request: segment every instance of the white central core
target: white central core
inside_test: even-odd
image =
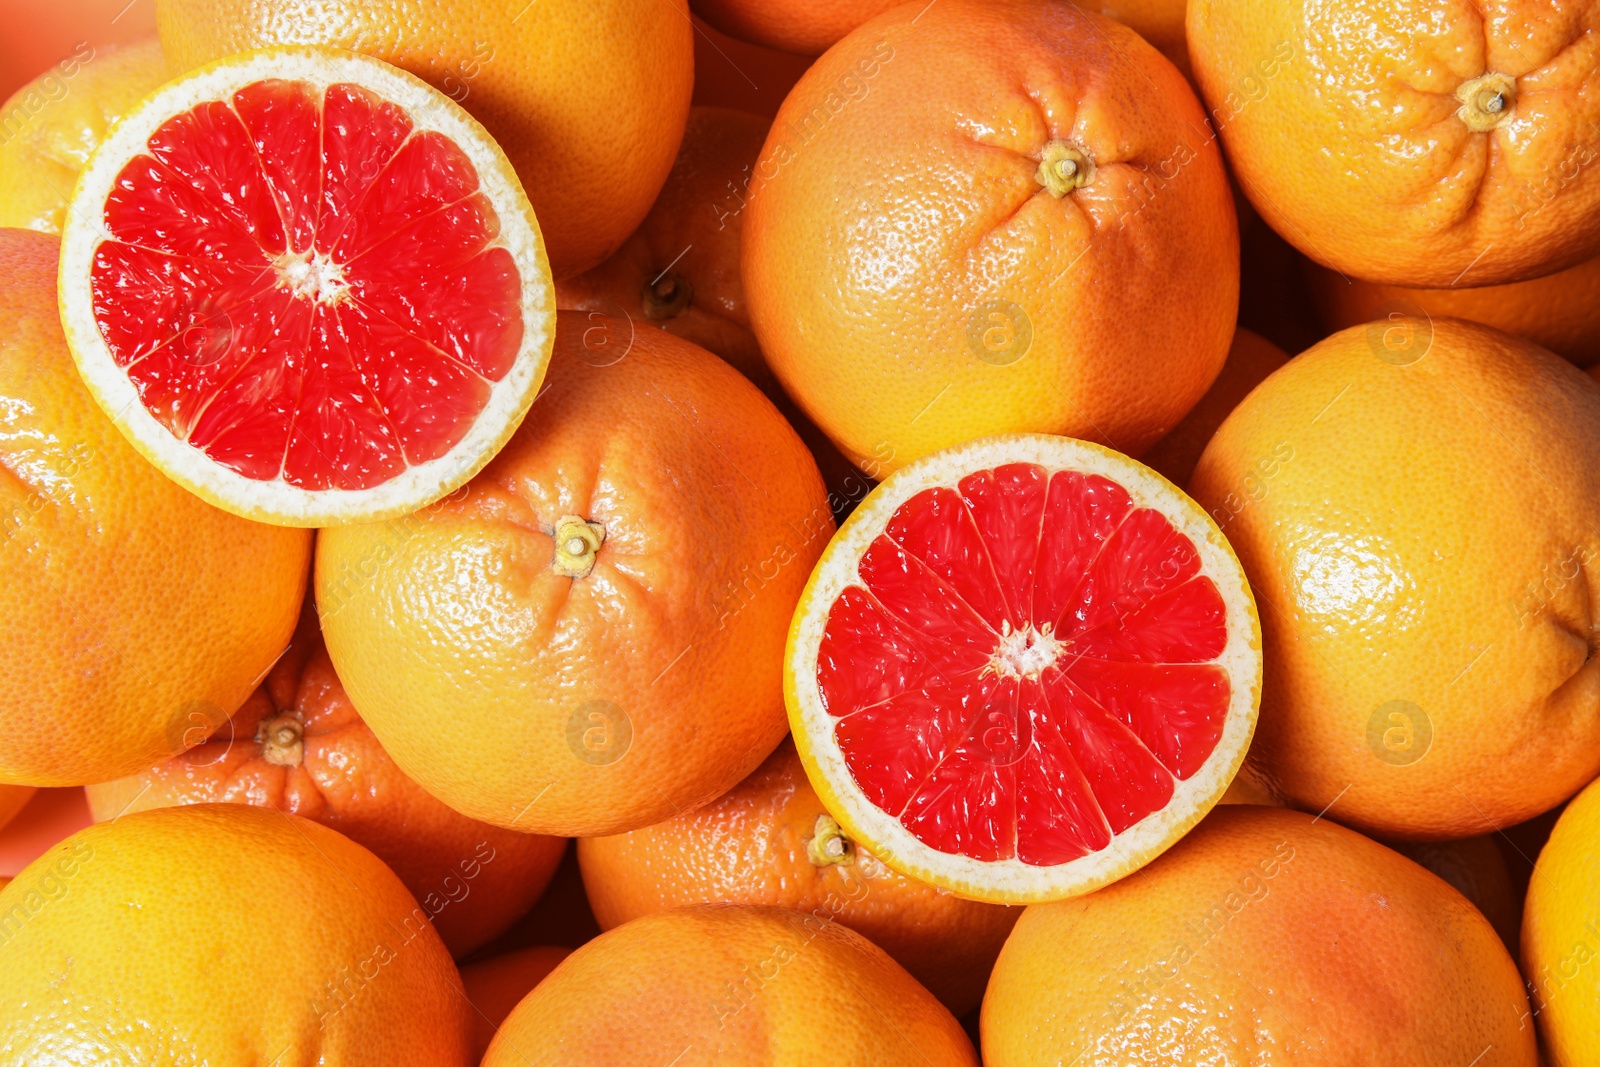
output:
[[[293,295],[326,305],[336,305],[345,299],[348,289],[342,266],[325,253],[318,251],[305,252],[287,252],[277,258],[273,264],[278,274],[279,287],[288,289]]]
[[[988,667],[1004,677],[1035,679],[1047,668],[1056,662],[1064,645],[1052,636],[1052,626],[1048,624],[1036,631],[1031,623],[1018,630],[1012,630],[1009,623],[1005,623],[995,652]]]

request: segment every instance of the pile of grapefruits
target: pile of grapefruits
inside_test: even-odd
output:
[[[0,3],[27,45],[1,48],[0,394],[0,876],[0,1019],[0,1066],[785,1065],[1600,1067],[1600,0],[912,0],[427,0],[159,0],[138,7],[70,0],[36,22]]]

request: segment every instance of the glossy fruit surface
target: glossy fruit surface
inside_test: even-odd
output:
[[[977,1057],[955,1018],[878,947],[839,924],[780,908],[708,905],[641,918],[608,932],[575,951],[510,1014],[484,1059],[484,1067],[526,1067],[574,1063],[604,1067],[676,1062],[675,1067],[743,1063],[932,1064],[977,1067]]]
[[[1460,320],[1397,319],[1342,331],[1301,354],[1259,386],[1229,417],[1204,453],[1189,486],[1237,550],[1261,606],[1266,671],[1260,719],[1249,760],[1263,782],[1291,804],[1394,839],[1470,837],[1523,821],[1570,796],[1600,772],[1600,671],[1588,575],[1600,552],[1600,388],[1569,363],[1530,343]]]
[[[395,4],[361,0],[157,0],[161,38],[175,70],[187,70],[234,53],[276,45],[326,45],[366,53],[417,75],[470,112],[505,150],[537,212],[556,276],[565,277],[599,264],[624,241],[644,217],[669,170],[683,132],[693,86],[693,36],[685,0],[540,0],[536,3],[483,3],[476,0],[407,0]]]
[[[1194,0],[1186,14],[1193,69],[1240,186],[1264,219],[1308,257],[1354,278],[1413,287],[1484,286],[1529,279],[1575,265],[1600,253],[1600,175],[1593,132],[1600,116],[1600,3],[1509,0],[1486,9],[1470,3],[1391,3],[1386,0],[1282,0]]]
[[[120,46],[84,47],[21,88],[0,109],[12,123],[0,141],[0,226],[26,228],[57,234],[61,232],[69,199],[82,169],[115,120],[167,80],[168,70],[158,38],[152,37]]]
[[[212,802],[245,803],[289,812],[327,825],[374,852],[402,879],[456,957],[461,957],[501,933],[533,905],[550,880],[567,844],[562,838],[523,834],[467,819],[434,798],[399,770],[355,711],[327,656],[314,615],[306,614],[289,649],[239,711],[204,743],[142,773],[87,788],[91,809],[99,822],[149,808]]]
[[[1167,848],[1216,803],[1241,763],[1253,728],[1260,683],[1260,640],[1254,605],[1238,562],[1216,528],[1193,502],[1147,468],[1111,450],[1065,438],[1016,435],[983,439],[924,458],[889,477],[855,510],[820,560],[795,615],[786,660],[786,696],[799,754],[823,802],[852,837],[896,870],[975,899],[1021,904],[1087,892],[1127,874]]]
[[[1277,808],[1229,806],[1218,809],[1169,852],[1130,877],[1091,896],[1028,908],[1002,951],[984,1003],[981,1022],[984,1063],[990,1067],[1029,1067],[1077,1062],[1084,1067],[1150,1063],[1243,1063],[1404,1065],[1470,1063],[1535,1067],[1535,1042],[1517,969],[1485,917],[1448,884],[1387,848],[1325,819]]]
[[[1600,912],[1600,880],[1594,857],[1600,845],[1600,786],[1591,785],[1566,807],[1539,856],[1528,891],[1521,935],[1523,971],[1531,990],[1539,1029],[1551,1067],[1589,1067],[1600,1062],[1600,984],[1593,965],[1600,954],[1600,936],[1594,932],[1596,914]]]
[[[781,906],[842,923],[885,950],[959,1017],[979,1005],[993,960],[1021,909],[964,900],[893,871],[842,832],[809,784],[792,743],[786,740],[751,776],[713,802],[694,811],[624,835],[579,840],[577,847],[589,901],[603,930],[639,917],[701,902]]]
[[[0,1065],[15,1067],[60,1063],[203,1063],[217,1067],[249,1067],[269,1063],[462,1067],[468,1063],[469,1022],[459,976],[441,941],[399,880],[371,853],[316,822],[244,805],[220,804],[142,812],[78,832],[33,863],[0,895],[0,912],[22,917],[0,945]]]
[[[831,513],[814,463],[799,439],[757,389],[720,359],[654,327],[562,311],[550,377],[529,419],[485,472],[452,498],[404,520],[324,531],[318,545],[317,598],[329,651],[356,707],[398,764],[429,791],[468,816],[508,828],[567,836],[589,836],[633,830],[710,801],[751,772],[784,736],[781,673],[783,635],[811,564],[832,532]]]
[[[61,312],[73,357],[96,399],[140,451],[173,479],[226,511],[284,525],[316,526],[370,520],[414,510],[468,480],[517,427],[542,379],[553,333],[553,292],[537,221],[504,155],[475,121],[428,85],[374,59],[325,48],[285,48],[230,57],[168,83],[124,117],[91,158],[74,195],[62,243]]]
[[[1070,4],[1033,0],[942,0],[923,11],[905,5],[864,24],[817,61],[787,98],[757,163],[744,223],[743,278],[752,324],[769,365],[805,413],[857,464],[892,471],[920,456],[976,437],[1009,432],[1045,432],[1091,439],[1136,455],[1174,427],[1220,372],[1235,328],[1238,288],[1238,234],[1221,156],[1192,90],[1173,66],[1129,29]]]
[[[136,453],[94,402],[72,364],[56,309],[57,238],[28,231],[0,230],[0,460],[11,475],[0,488],[4,540],[0,542],[0,674],[9,680],[0,705],[0,781],[41,785],[78,785],[133,773],[203,740],[241,704],[288,643],[303,593],[311,550],[311,533],[261,525],[215,509],[169,480]]]

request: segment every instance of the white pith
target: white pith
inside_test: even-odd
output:
[[[343,268],[331,255],[320,250],[306,252],[288,251],[276,258],[273,266],[278,278],[278,287],[286,290],[296,297],[319,304],[337,306],[345,301],[348,291]]]
[[[372,521],[415,510],[451,492],[477,472],[526,413],[544,376],[554,342],[554,297],[543,240],[531,207],[506,158],[486,131],[451,99],[410,74],[370,57],[326,48],[283,47],[236,55],[166,84],[124,116],[92,155],[74,191],[61,246],[58,300],[70,349],[91,394],[141,453],[194,493],[225,509],[261,521],[293,526],[323,526]],[[167,120],[204,102],[230,99],[236,90],[267,78],[306,82],[319,92],[341,81],[362,86],[405,110],[417,134],[437,131],[462,150],[476,169],[480,188],[499,217],[499,234],[489,247],[506,247],[520,271],[523,341],[509,373],[491,386],[489,400],[463,439],[444,456],[412,466],[386,483],[363,490],[308,490],[281,481],[252,479],[219,464],[174,435],[144,407],[132,382],[116,363],[95,321],[90,280],[96,247],[111,236],[103,222],[103,206],[123,165],[146,149],[149,136]],[[299,265],[287,258],[277,263],[280,284],[299,287],[305,297],[335,302],[342,298],[342,270],[318,256]]]
[[[1223,535],[1204,511],[1164,478],[1128,457],[1086,442],[1038,433],[979,439],[918,460],[896,472],[874,490],[843,525],[821,557],[804,592],[791,630],[785,663],[790,722],[816,790],[848,834],[897,871],[970,898],[1008,903],[1031,903],[1081,895],[1134,871],[1174,843],[1218,801],[1235,774],[1253,735],[1261,683],[1260,625],[1246,579]],[[1015,859],[990,862],[938,851],[920,841],[891,814],[874,805],[855,782],[834,735],[836,720],[824,707],[815,669],[830,607],[848,585],[862,585],[857,563],[901,505],[930,486],[954,486],[966,474],[1010,463],[1035,463],[1050,473],[1066,470],[1102,475],[1124,487],[1136,507],[1154,507],[1192,541],[1199,555],[1201,572],[1214,581],[1227,608],[1228,632],[1224,650],[1216,660],[1231,679],[1232,692],[1221,737],[1202,767],[1186,781],[1176,780],[1169,804],[1117,836],[1102,850],[1056,866],[1034,866]],[[1003,636],[995,660],[1004,660],[1007,639]],[[1025,647],[1009,661],[1013,668],[1027,652]]]
[[[1006,621],[988,668],[1003,677],[1037,679],[1044,670],[1056,662],[1064,645],[1053,637],[1051,624],[1035,629],[1031,623],[1016,631]]]

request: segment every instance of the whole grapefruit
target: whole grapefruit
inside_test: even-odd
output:
[[[1528,890],[1521,933],[1523,971],[1533,995],[1534,1009],[1551,1067],[1590,1067],[1600,1061],[1600,981],[1594,965],[1600,954],[1600,936],[1595,933],[1595,919],[1600,910],[1600,883],[1594,858],[1600,843],[1600,785],[1591,784],[1563,811],[1538,858]]]
[[[0,954],[0,1065],[26,1067],[47,1063],[201,1063],[219,1067],[296,1063],[464,1067],[469,1061],[469,1012],[455,965],[416,902],[392,872],[372,854],[331,829],[292,815],[233,803],[145,811],[80,831],[39,857],[0,894],[0,910],[9,921]]]
[[[1483,286],[1525,280],[1566,268],[1600,254],[1600,172],[1593,132],[1600,118],[1600,3],[1511,0],[1486,8],[1472,3],[1375,0],[1196,0],[1187,7],[1187,34],[1194,72],[1239,184],[1251,203],[1279,234],[1312,259],[1351,277],[1407,287]]]
[[[356,708],[400,767],[432,793],[467,816],[508,828],[564,836],[592,836],[636,829],[712,800],[755,769],[785,734],[781,673],[784,636],[800,589],[834,527],[819,475],[803,444],[761,393],[727,364],[696,346],[647,325],[562,311],[549,376],[530,417],[486,470],[449,500],[397,521],[323,531],[316,564],[317,601],[330,654]]]
[[[753,169],[771,122],[764,117],[728,108],[693,107],[676,162],[645,221],[609,259],[593,269],[557,284],[557,305],[561,308],[636,319],[680,336],[725,359],[771,395],[777,391],[750,327],[738,265],[742,220]]]
[[[978,1067],[971,1043],[953,1016],[878,947],[838,923],[780,908],[707,904],[641,918],[599,936],[570,955],[521,1002],[502,1025],[483,1062],[484,1067],[525,1067],[577,1063],[593,1067],[622,1067],[642,1063],[672,1063],[676,1067],[744,1063],[920,1064],[938,1066]]]
[[[1189,84],[1157,51],[1124,26],[1071,4],[1037,0],[944,0],[934,5],[898,7],[860,26],[817,61],[786,99],[757,163],[744,225],[743,276],[752,325],[769,364],[802,409],[857,464],[891,471],[921,456],[975,437],[1010,432],[1042,432],[1087,438],[1135,454],[1167,433],[1202,396],[1222,367],[1236,323],[1239,237],[1221,157]]]
[[[1558,272],[1519,282],[1471,288],[1418,289],[1372,283],[1346,277],[1307,261],[1306,268],[1309,288],[1324,326],[1331,331],[1398,316],[1462,318],[1485,324],[1535,342],[1584,367],[1600,363],[1600,257]]]
[[[1529,342],[1462,320],[1397,318],[1341,331],[1301,354],[1252,391],[1214,435],[1189,484],[1239,554],[1261,607],[1265,673],[1259,724],[1249,756],[1252,773],[1284,800],[1382,836],[1423,840],[1473,836],[1523,821],[1572,795],[1600,771],[1600,670],[1588,574],[1600,554],[1600,389],[1583,371]]]
[[[1004,946],[986,995],[981,1020],[984,1063],[990,1067],[1070,1064],[1098,1067],[1136,1063],[1333,1063],[1393,1067],[1420,1064],[1535,1067],[1537,1050],[1517,969],[1485,917],[1444,881],[1389,849],[1325,819],[1278,808],[1225,805],[1154,863],[1113,886],[1079,899],[1029,907]]]

